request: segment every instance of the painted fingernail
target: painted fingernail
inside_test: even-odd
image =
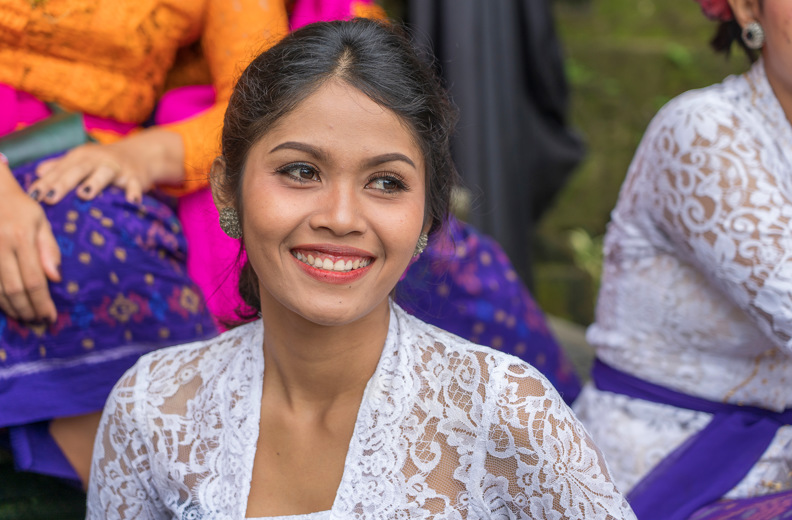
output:
[[[55,191],[53,190],[49,190],[45,197],[46,199],[50,199],[55,196]]]
[[[91,190],[91,186],[85,186],[82,188],[82,192],[85,194],[90,194]]]
[[[40,191],[39,189],[34,189],[29,195],[32,199],[37,200],[39,199]]]

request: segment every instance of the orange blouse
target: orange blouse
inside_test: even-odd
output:
[[[141,123],[149,116],[163,90],[167,74],[172,67],[179,48],[199,41],[217,93],[217,100],[212,108],[191,119],[163,127],[181,134],[185,149],[185,181],[180,191],[186,193],[206,185],[208,167],[219,151],[219,139],[225,107],[237,76],[255,55],[276,42],[289,31],[284,0],[0,0],[0,82],[29,93],[44,101],[56,102],[66,108],[125,122]],[[103,142],[107,136],[96,136]]]

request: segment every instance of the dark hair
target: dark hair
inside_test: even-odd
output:
[[[731,53],[731,44],[736,41],[739,47],[741,47],[746,54],[751,63],[755,62],[758,58],[759,54],[756,50],[748,48],[745,44],[742,38],[742,29],[736,20],[733,19],[729,21],[720,22],[710,43],[713,49],[717,52],[723,53],[728,57]]]
[[[742,29],[736,19],[732,18],[731,20],[720,22],[710,43],[711,47],[717,52],[723,53],[728,57],[731,52],[731,44],[736,41],[746,54],[751,63],[755,62],[759,56],[759,52],[746,46],[742,38]],[[759,0],[759,10],[763,9],[764,0]]]
[[[451,190],[458,177],[450,155],[450,135],[456,121],[456,112],[430,65],[422,61],[402,29],[397,26],[366,19],[355,19],[350,21],[322,22],[306,26],[290,34],[274,46],[257,57],[243,72],[234,89],[225,116],[222,137],[222,156],[225,163],[224,173],[214,175],[212,181],[221,198],[242,213],[240,192],[242,173],[251,147],[278,121],[330,79],[339,79],[362,92],[378,104],[396,113],[410,128],[425,158],[426,176],[426,221],[431,222],[430,233],[440,228],[448,215]],[[239,292],[246,304],[257,310],[260,305],[258,280],[248,260],[240,273]],[[243,318],[251,318],[250,313],[241,310],[237,313]]]

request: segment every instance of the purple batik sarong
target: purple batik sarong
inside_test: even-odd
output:
[[[9,318],[0,311],[0,428],[8,427],[16,465],[20,469],[68,477],[75,475],[47,434],[47,422],[53,418],[78,415],[101,411],[112,386],[140,355],[164,346],[204,339],[217,333],[200,291],[188,277],[185,268],[186,244],[178,221],[169,205],[150,195],[144,195],[140,204],[129,203],[121,190],[110,186],[92,201],[83,201],[72,192],[56,205],[42,204],[61,251],[62,282],[49,284],[49,288],[58,312],[56,323],[24,323]],[[35,162],[15,169],[14,175],[24,190],[35,180]]]

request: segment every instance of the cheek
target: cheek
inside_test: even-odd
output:
[[[397,214],[392,214],[388,219],[380,219],[380,228],[383,235],[387,235],[392,245],[402,250],[411,257],[420,234],[423,230],[424,222],[424,209],[423,198],[420,201],[406,206]]]

